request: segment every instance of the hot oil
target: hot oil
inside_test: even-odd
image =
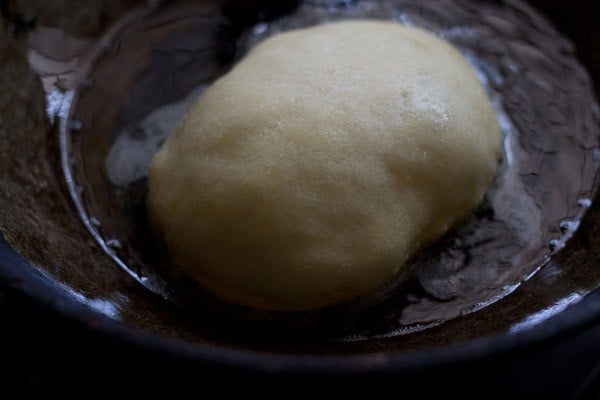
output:
[[[572,47],[545,19],[523,3],[512,1],[505,4],[464,1],[362,1],[304,2],[290,14],[236,31],[223,15],[207,18],[187,2],[176,2],[160,16],[150,11],[144,20],[124,31],[90,74],[94,82],[113,78],[127,68],[127,51],[114,52],[134,43],[141,62],[129,71],[129,80],[116,89],[132,94],[112,97],[113,105],[99,100],[96,88],[81,90],[71,110],[71,117],[82,124],[77,133],[67,130],[67,143],[62,150],[78,162],[66,166],[74,178],[68,183],[84,188],[75,200],[80,202],[82,218],[95,228],[96,239],[142,284],[163,297],[179,303],[182,299],[165,263],[167,258],[149,232],[144,210],[145,179],[150,159],[200,93],[258,42],[280,32],[331,21],[356,18],[376,18],[424,28],[455,44],[475,69],[494,106],[504,137],[504,157],[495,181],[482,204],[469,219],[411,262],[419,266],[415,279],[394,290],[386,301],[385,315],[341,335],[349,340],[414,332],[481,309],[509,295],[542,267],[573,233],[591,202],[599,161],[599,109],[593,97],[590,79],[575,57]],[[148,32],[160,29],[163,36],[148,40]],[[108,119],[99,125],[98,118]]]

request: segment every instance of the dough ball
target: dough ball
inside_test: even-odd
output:
[[[472,68],[452,46],[421,30],[386,22],[358,21],[334,23],[280,34],[261,43],[198,99],[152,161],[150,169],[148,205],[150,220],[185,273],[224,300],[253,307],[280,310],[314,309],[371,295],[405,272],[405,263],[418,250],[437,239],[469,213],[481,201],[494,175],[500,153],[501,136],[494,112]]]

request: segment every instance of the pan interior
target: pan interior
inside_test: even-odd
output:
[[[32,207],[0,214],[1,226],[10,243],[75,299],[116,320],[151,331],[192,341],[285,352],[337,353],[431,347],[493,333],[522,330],[580,300],[600,284],[600,272],[589,263],[577,264],[575,259],[592,244],[580,233],[568,241],[583,222],[583,232],[595,230],[593,202],[600,153],[598,149],[598,110],[589,76],[575,56],[572,44],[535,10],[519,2],[504,4],[463,1],[365,1],[351,2],[302,2],[296,7],[249,21],[216,2],[177,1],[130,9],[100,34],[85,37],[40,25],[29,37],[26,58],[43,83],[22,72],[37,100],[27,102],[36,123],[31,129],[33,140],[13,145],[21,159],[7,168],[2,179],[14,205],[23,197]],[[484,203],[468,221],[416,259],[421,273],[382,303],[359,312],[331,310],[319,315],[256,315],[251,311],[228,306],[202,295],[192,300],[180,294],[190,290],[186,280],[170,273],[168,257],[149,233],[144,211],[145,177],[149,160],[193,100],[260,40],[282,31],[342,19],[368,17],[427,28],[456,45],[476,69],[496,109],[505,139],[505,157],[497,178]],[[34,190],[23,190],[28,181]],[[34,234],[42,226],[45,235]]]

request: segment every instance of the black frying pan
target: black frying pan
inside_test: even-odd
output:
[[[1,55],[3,66],[0,82],[5,93],[11,93],[0,100],[3,167],[0,171],[2,209],[0,226],[8,239],[0,240],[0,278],[11,294],[40,322],[14,315],[8,321],[18,321],[36,332],[46,323],[60,320],[68,329],[49,333],[47,339],[31,332],[27,337],[40,342],[32,348],[49,357],[66,356],[73,366],[84,362],[88,354],[105,361],[124,353],[129,355],[110,367],[114,378],[123,383],[136,368],[152,380],[160,380],[165,369],[181,374],[176,382],[191,385],[194,377],[231,375],[255,380],[274,375],[290,379],[298,375],[324,381],[352,374],[354,384],[367,378],[405,390],[415,388],[421,393],[475,393],[467,381],[485,382],[488,397],[565,397],[578,391],[592,393],[600,365],[600,293],[596,289],[575,305],[531,329],[513,334],[505,333],[512,314],[521,316],[545,306],[536,294],[565,290],[565,281],[586,282],[586,276],[596,273],[600,258],[600,209],[594,201],[577,233],[550,263],[565,273],[565,279],[551,282],[541,273],[506,299],[485,309],[411,336],[393,340],[374,339],[342,348],[328,342],[297,342],[267,334],[262,339],[239,340],[240,331],[227,332],[209,329],[182,310],[170,306],[127,278],[93,243],[75,213],[60,172],[56,136],[57,128],[46,121],[38,79],[27,68],[24,50],[27,31],[41,25],[57,25],[85,36],[94,36],[135,2],[116,2],[76,16],[65,0],[65,10],[49,11],[33,2],[31,7],[19,8],[12,2],[3,1]],[[579,55],[595,82],[600,81],[600,46],[597,7],[586,1],[560,2],[532,2],[574,41]],[[224,6],[234,24],[246,24],[291,10],[293,3],[245,1]],[[113,300],[127,310],[118,321],[93,310],[101,308],[110,316],[110,305],[94,302],[99,293],[114,292]],[[75,352],[49,349],[48,337],[75,348]],[[75,366],[66,370],[80,379],[89,379]],[[11,352],[11,361],[19,365],[19,352]],[[46,309],[58,315],[48,318]],[[421,379],[437,384],[421,384]],[[87,23],[76,22],[85,16]]]

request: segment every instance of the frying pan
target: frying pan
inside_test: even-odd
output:
[[[328,341],[295,341],[265,332],[249,334],[229,325],[226,332],[207,327],[213,320],[199,318],[167,304],[130,279],[96,246],[78,217],[61,174],[56,126],[46,119],[44,98],[39,80],[29,69],[26,52],[28,32],[40,26],[57,26],[86,38],[95,36],[137,3],[133,1],[107,2],[75,10],[68,0],[60,2],[51,10],[41,2],[20,3],[2,1],[0,56],[3,62],[0,78],[4,94],[0,100],[0,134],[3,140],[0,174],[0,227],[3,233],[0,243],[0,279],[30,317],[15,317],[33,331],[56,319],[67,328],[59,333],[49,330],[47,339],[31,332],[31,338],[42,343],[32,347],[51,358],[65,356],[64,352],[47,348],[54,339],[75,349],[67,358],[73,366],[85,363],[88,354],[104,362],[119,357],[109,368],[115,381],[123,383],[136,371],[151,381],[164,381],[167,370],[176,384],[191,387],[199,375],[207,386],[213,377],[231,376],[255,384],[275,376],[293,383],[300,377],[347,388],[369,379],[378,385],[427,394],[477,394],[475,386],[464,382],[483,383],[487,397],[540,397],[563,398],[595,393],[594,381],[600,370],[600,291],[595,289],[580,301],[530,328],[510,333],[509,326],[547,306],[547,302],[595,273],[600,266],[600,208],[595,197],[577,232],[536,276],[523,284],[515,293],[479,312],[460,317],[428,330],[399,338],[358,341],[343,347]],[[596,22],[597,7],[588,1],[530,1],[572,40],[594,83],[600,81],[600,28]],[[224,7],[234,24],[246,24],[289,12],[295,2],[231,2],[207,1],[207,7]],[[66,372],[81,380],[91,382],[76,366]]]

